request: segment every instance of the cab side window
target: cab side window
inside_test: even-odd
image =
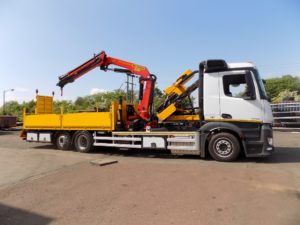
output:
[[[249,97],[250,95],[248,86],[246,82],[245,75],[246,74],[242,74],[238,75],[227,75],[223,76],[223,80],[224,94],[227,96],[231,97],[240,98]]]

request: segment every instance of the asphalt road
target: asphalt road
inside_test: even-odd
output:
[[[211,160],[202,160],[197,157],[179,157],[162,154],[154,154],[150,152],[133,152],[98,149],[94,154],[81,154],[76,152],[55,150],[50,145],[29,143],[19,140],[17,132],[1,132],[0,134],[0,224],[42,224],[109,224],[113,225],[122,224],[236,224],[300,224],[300,133],[280,132],[275,132],[275,144],[277,148],[276,152],[269,158],[242,159],[233,163],[222,163]],[[88,161],[99,158],[107,158],[118,159],[118,163],[101,167],[92,165]]]

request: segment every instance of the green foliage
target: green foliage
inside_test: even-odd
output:
[[[285,101],[300,101],[300,95],[298,95],[297,91],[283,90],[285,91],[280,92],[276,97],[272,99],[272,102],[277,103],[279,103]]]
[[[77,111],[75,106],[72,101],[68,100],[64,100],[60,101],[54,101],[54,113],[60,113],[61,111],[61,107],[63,107],[64,112],[68,113],[75,112]]]
[[[89,103],[90,101],[90,105],[94,105],[95,107],[99,107],[104,109],[108,109],[109,108],[112,101],[119,101],[119,100],[121,97],[124,101],[126,98],[126,92],[122,90],[113,90],[115,91],[110,91],[101,93],[93,94],[95,95],[87,96],[90,98]]]
[[[155,112],[158,107],[163,103],[166,97],[165,93],[161,91],[158,87],[155,87],[154,90],[154,97],[153,101],[154,111]]]
[[[5,104],[5,114],[8,115],[14,115],[18,117],[19,118],[21,117],[22,113],[22,108],[21,104],[20,104],[16,101],[10,101]],[[3,110],[3,108],[1,108],[1,113]]]
[[[69,113],[81,111],[85,111],[94,110],[95,108],[99,108],[102,110],[109,110],[110,105],[112,101],[119,101],[120,97],[125,100],[127,94],[121,90],[115,90],[113,91],[105,92],[87,96],[82,97],[78,97],[74,102],[69,100],[54,101],[54,113],[61,113],[61,107],[63,107],[64,112]],[[12,101],[6,102],[5,107],[5,111],[7,115],[13,115],[18,117],[18,121],[22,121],[23,112],[23,108],[26,108],[26,113],[34,113],[35,109],[35,101],[33,100],[28,102],[19,103],[16,101]],[[3,110],[1,106],[0,111],[2,115]]]
[[[154,107],[154,112],[156,112],[156,110],[159,106],[163,104],[167,97],[168,96],[157,87],[155,87],[154,94],[154,99],[153,103]],[[182,100],[180,108],[189,108],[191,107],[190,103],[190,99],[189,101],[188,97],[186,97]],[[195,98],[192,96],[190,96],[193,103],[195,103]]]
[[[277,99],[280,93],[286,90],[288,90],[292,92],[300,93],[300,78],[296,76],[286,75],[285,75],[281,77],[275,78],[266,79],[266,83],[265,85],[268,96],[273,100]]]
[[[96,109],[94,108],[99,108],[102,110],[109,110],[110,105],[112,101],[119,101],[120,97],[125,100],[126,94],[124,91],[120,90],[113,90],[115,91],[110,91],[82,97],[77,97],[77,98],[74,102],[70,101],[54,101],[54,105],[55,113],[59,113],[60,111],[61,106],[63,106],[65,112],[69,113],[81,111],[88,111]]]
[[[12,101],[6,102],[5,107],[5,113],[6,115],[10,115],[17,116],[17,120],[20,121],[22,121],[23,112],[23,108],[25,108],[28,110],[26,111],[30,113],[34,112],[35,103],[32,99],[32,101],[26,102],[21,103],[21,104],[16,101]],[[3,107],[0,108],[2,115],[3,109]]]
[[[93,109],[98,108],[102,110],[109,110],[110,105],[112,101],[118,101],[121,97],[124,101],[126,98],[126,92],[122,90],[116,90],[112,91],[104,92],[82,97],[78,97],[75,101],[66,100],[58,101],[54,101],[54,113],[61,113],[61,107],[63,107],[65,113],[69,113],[81,111],[95,110]],[[22,121],[22,115],[24,106],[27,113],[34,113],[35,107],[35,101],[31,100],[33,101],[25,102],[21,103],[21,104],[16,101],[11,101],[6,103],[5,112],[9,115],[13,115],[17,116],[19,121]],[[158,107],[165,99],[165,94],[156,86],[154,93],[154,107]],[[134,104],[138,103],[137,93],[134,93],[134,97],[135,101]],[[0,108],[1,112],[2,114],[2,108]]]

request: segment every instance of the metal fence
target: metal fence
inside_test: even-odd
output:
[[[274,120],[274,126],[277,127],[292,127],[299,128],[300,126],[300,102],[283,102],[285,103],[271,104]]]

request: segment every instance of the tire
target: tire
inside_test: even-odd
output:
[[[238,139],[233,135],[229,133],[221,132],[223,133],[218,133],[212,136],[212,137],[209,142],[208,148],[210,154],[212,158],[218,161],[229,162],[233,161],[239,156],[240,150],[240,145]]]
[[[91,133],[87,131],[77,131],[75,134],[74,142],[76,151],[80,152],[85,153],[91,152],[93,149],[93,137]]]
[[[56,147],[60,150],[70,150],[70,149],[72,145],[72,141],[71,136],[69,132],[64,131],[62,132],[58,132],[55,136],[55,143]]]

